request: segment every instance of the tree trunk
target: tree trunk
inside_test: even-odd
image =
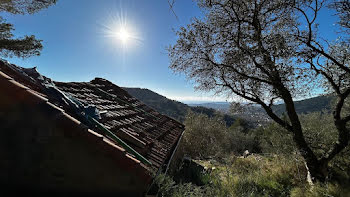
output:
[[[319,161],[313,162],[307,162],[306,158],[306,163],[309,169],[308,169],[313,179],[321,182],[325,182],[328,176],[328,162],[322,162],[318,160]]]
[[[327,167],[328,169],[328,160],[318,160],[316,156],[305,140],[305,138],[303,134],[302,128],[298,115],[296,112],[293,100],[291,95],[290,92],[283,87],[282,89],[281,87],[281,94],[284,100],[288,116],[291,122],[292,129],[290,130],[293,134],[293,139],[296,144],[299,151],[302,157],[304,158],[307,165],[309,171],[312,177],[317,180],[323,182],[325,181],[328,174]]]
[[[304,158],[309,171],[312,177],[313,178],[319,181],[324,182],[326,179],[328,175],[328,161],[324,160],[325,161],[319,160],[318,160],[316,156],[307,144],[304,138],[299,136],[302,131],[294,131],[294,135],[293,137],[299,151],[302,157]]]

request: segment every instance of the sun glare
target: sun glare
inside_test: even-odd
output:
[[[104,23],[101,23],[101,29],[103,33],[104,37],[108,37],[108,44],[112,44],[114,49],[121,50],[123,54],[138,45],[142,44],[143,40],[140,36],[140,32],[136,28],[137,23],[135,24],[127,15],[126,11],[121,8],[120,7],[120,11],[116,11],[110,12],[110,15],[106,18]]]
[[[117,34],[118,39],[123,43],[126,44],[127,41],[129,40],[130,36],[129,32],[124,28],[121,28]]]

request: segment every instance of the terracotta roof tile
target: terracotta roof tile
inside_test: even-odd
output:
[[[154,161],[152,166],[155,170],[163,165],[169,157],[177,141],[184,130],[184,126],[180,123],[166,116],[162,115],[131,96],[126,91],[112,83],[103,79],[97,78],[88,83],[69,83],[55,82],[56,86],[61,90],[78,99],[85,104],[94,105],[99,109],[106,111],[101,116],[100,122],[106,126],[116,135],[124,140],[135,149],[143,148],[144,150],[140,151],[145,158]]]

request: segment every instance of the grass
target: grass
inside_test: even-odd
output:
[[[214,160],[195,160],[208,169],[215,169],[202,176],[205,186],[199,186],[189,183],[176,183],[169,177],[162,175],[162,180],[158,180],[161,190],[158,196],[217,196],[221,197],[232,196],[263,197],[286,196],[301,197],[332,196],[336,197],[345,196],[350,196],[346,188],[334,183],[321,184],[317,183],[311,188],[306,181],[306,170],[301,158],[296,155],[289,155],[288,157],[273,155],[268,156],[252,155],[246,158],[233,156],[229,157],[224,160],[219,162]]]
[[[305,177],[306,171],[302,163],[297,160],[288,160],[282,157],[272,157],[250,156],[246,158],[233,157],[221,165],[216,167],[216,171],[212,173],[214,186],[221,188],[221,196],[288,196],[292,188],[302,186],[305,181],[300,177]]]

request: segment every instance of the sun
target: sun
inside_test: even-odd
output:
[[[141,34],[136,27],[137,27],[137,23],[134,23],[133,20],[128,19],[126,12],[123,10],[118,11],[120,12],[114,12],[110,15],[109,19],[107,18],[105,23],[101,23],[101,31],[103,35],[103,36],[108,38],[108,44],[110,44],[114,47],[117,47],[118,50],[122,50],[124,52],[128,51],[132,49],[136,46],[138,46],[143,43],[143,38],[142,40]]]
[[[116,34],[117,38],[124,44],[128,43],[127,42],[130,38],[130,33],[128,32],[126,28],[122,27]]]

